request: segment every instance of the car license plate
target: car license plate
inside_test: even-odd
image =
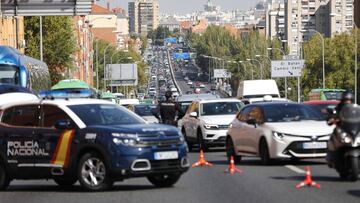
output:
[[[168,151],[166,152],[155,152],[154,155],[155,160],[161,160],[174,159],[178,159],[178,152],[176,151]]]
[[[304,142],[302,146],[303,148],[304,149],[326,149],[327,147],[327,143],[325,142],[305,142],[305,144]]]

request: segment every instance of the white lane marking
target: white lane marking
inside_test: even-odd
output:
[[[305,174],[306,172],[303,170],[293,165],[285,165],[285,167],[297,173],[301,174]]]

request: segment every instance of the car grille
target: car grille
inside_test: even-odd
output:
[[[285,149],[283,153],[289,155],[291,155],[289,151],[291,150],[292,151],[299,154],[307,154],[322,153],[326,153],[327,151],[327,149],[303,149],[302,145],[303,145],[304,142],[300,142],[296,141],[298,142],[293,142]]]
[[[180,139],[181,138],[177,138],[177,139],[158,140],[140,140],[138,143],[138,144],[146,146],[163,146],[178,145],[182,143]]]
[[[218,129],[228,129],[229,125],[218,125]]]
[[[181,168],[181,161],[178,159],[174,160],[168,160],[154,161],[150,161],[151,166],[151,170],[154,171],[163,171],[168,170]]]

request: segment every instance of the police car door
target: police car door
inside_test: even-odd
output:
[[[13,168],[18,177],[23,177],[36,176],[34,169],[34,159],[38,153],[39,153],[43,150],[39,147],[37,140],[34,136],[34,131],[39,123],[39,105],[35,104],[30,105],[24,105],[14,106],[4,110],[3,115],[1,119],[1,128],[0,133],[2,136],[1,145],[1,149],[2,153],[5,153],[6,158],[11,168]]]
[[[38,141],[40,148],[45,149],[44,153],[38,155],[35,164],[39,169],[43,169],[45,173],[50,171],[54,175],[62,175],[60,174],[54,174],[57,173],[62,173],[61,170],[54,170],[60,168],[65,168],[69,165],[72,142],[75,130],[71,129],[67,130],[56,129],[55,126],[56,123],[61,120],[72,120],[63,110],[58,107],[54,105],[46,104],[41,104],[40,125],[34,133],[37,138],[38,136]]]

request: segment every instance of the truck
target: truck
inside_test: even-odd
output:
[[[241,100],[246,103],[250,103],[258,101],[265,101],[264,97],[265,98],[269,98],[269,96],[271,96],[271,100],[281,100],[279,90],[275,80],[267,79],[269,80],[245,80],[240,82],[237,93],[237,98]]]

